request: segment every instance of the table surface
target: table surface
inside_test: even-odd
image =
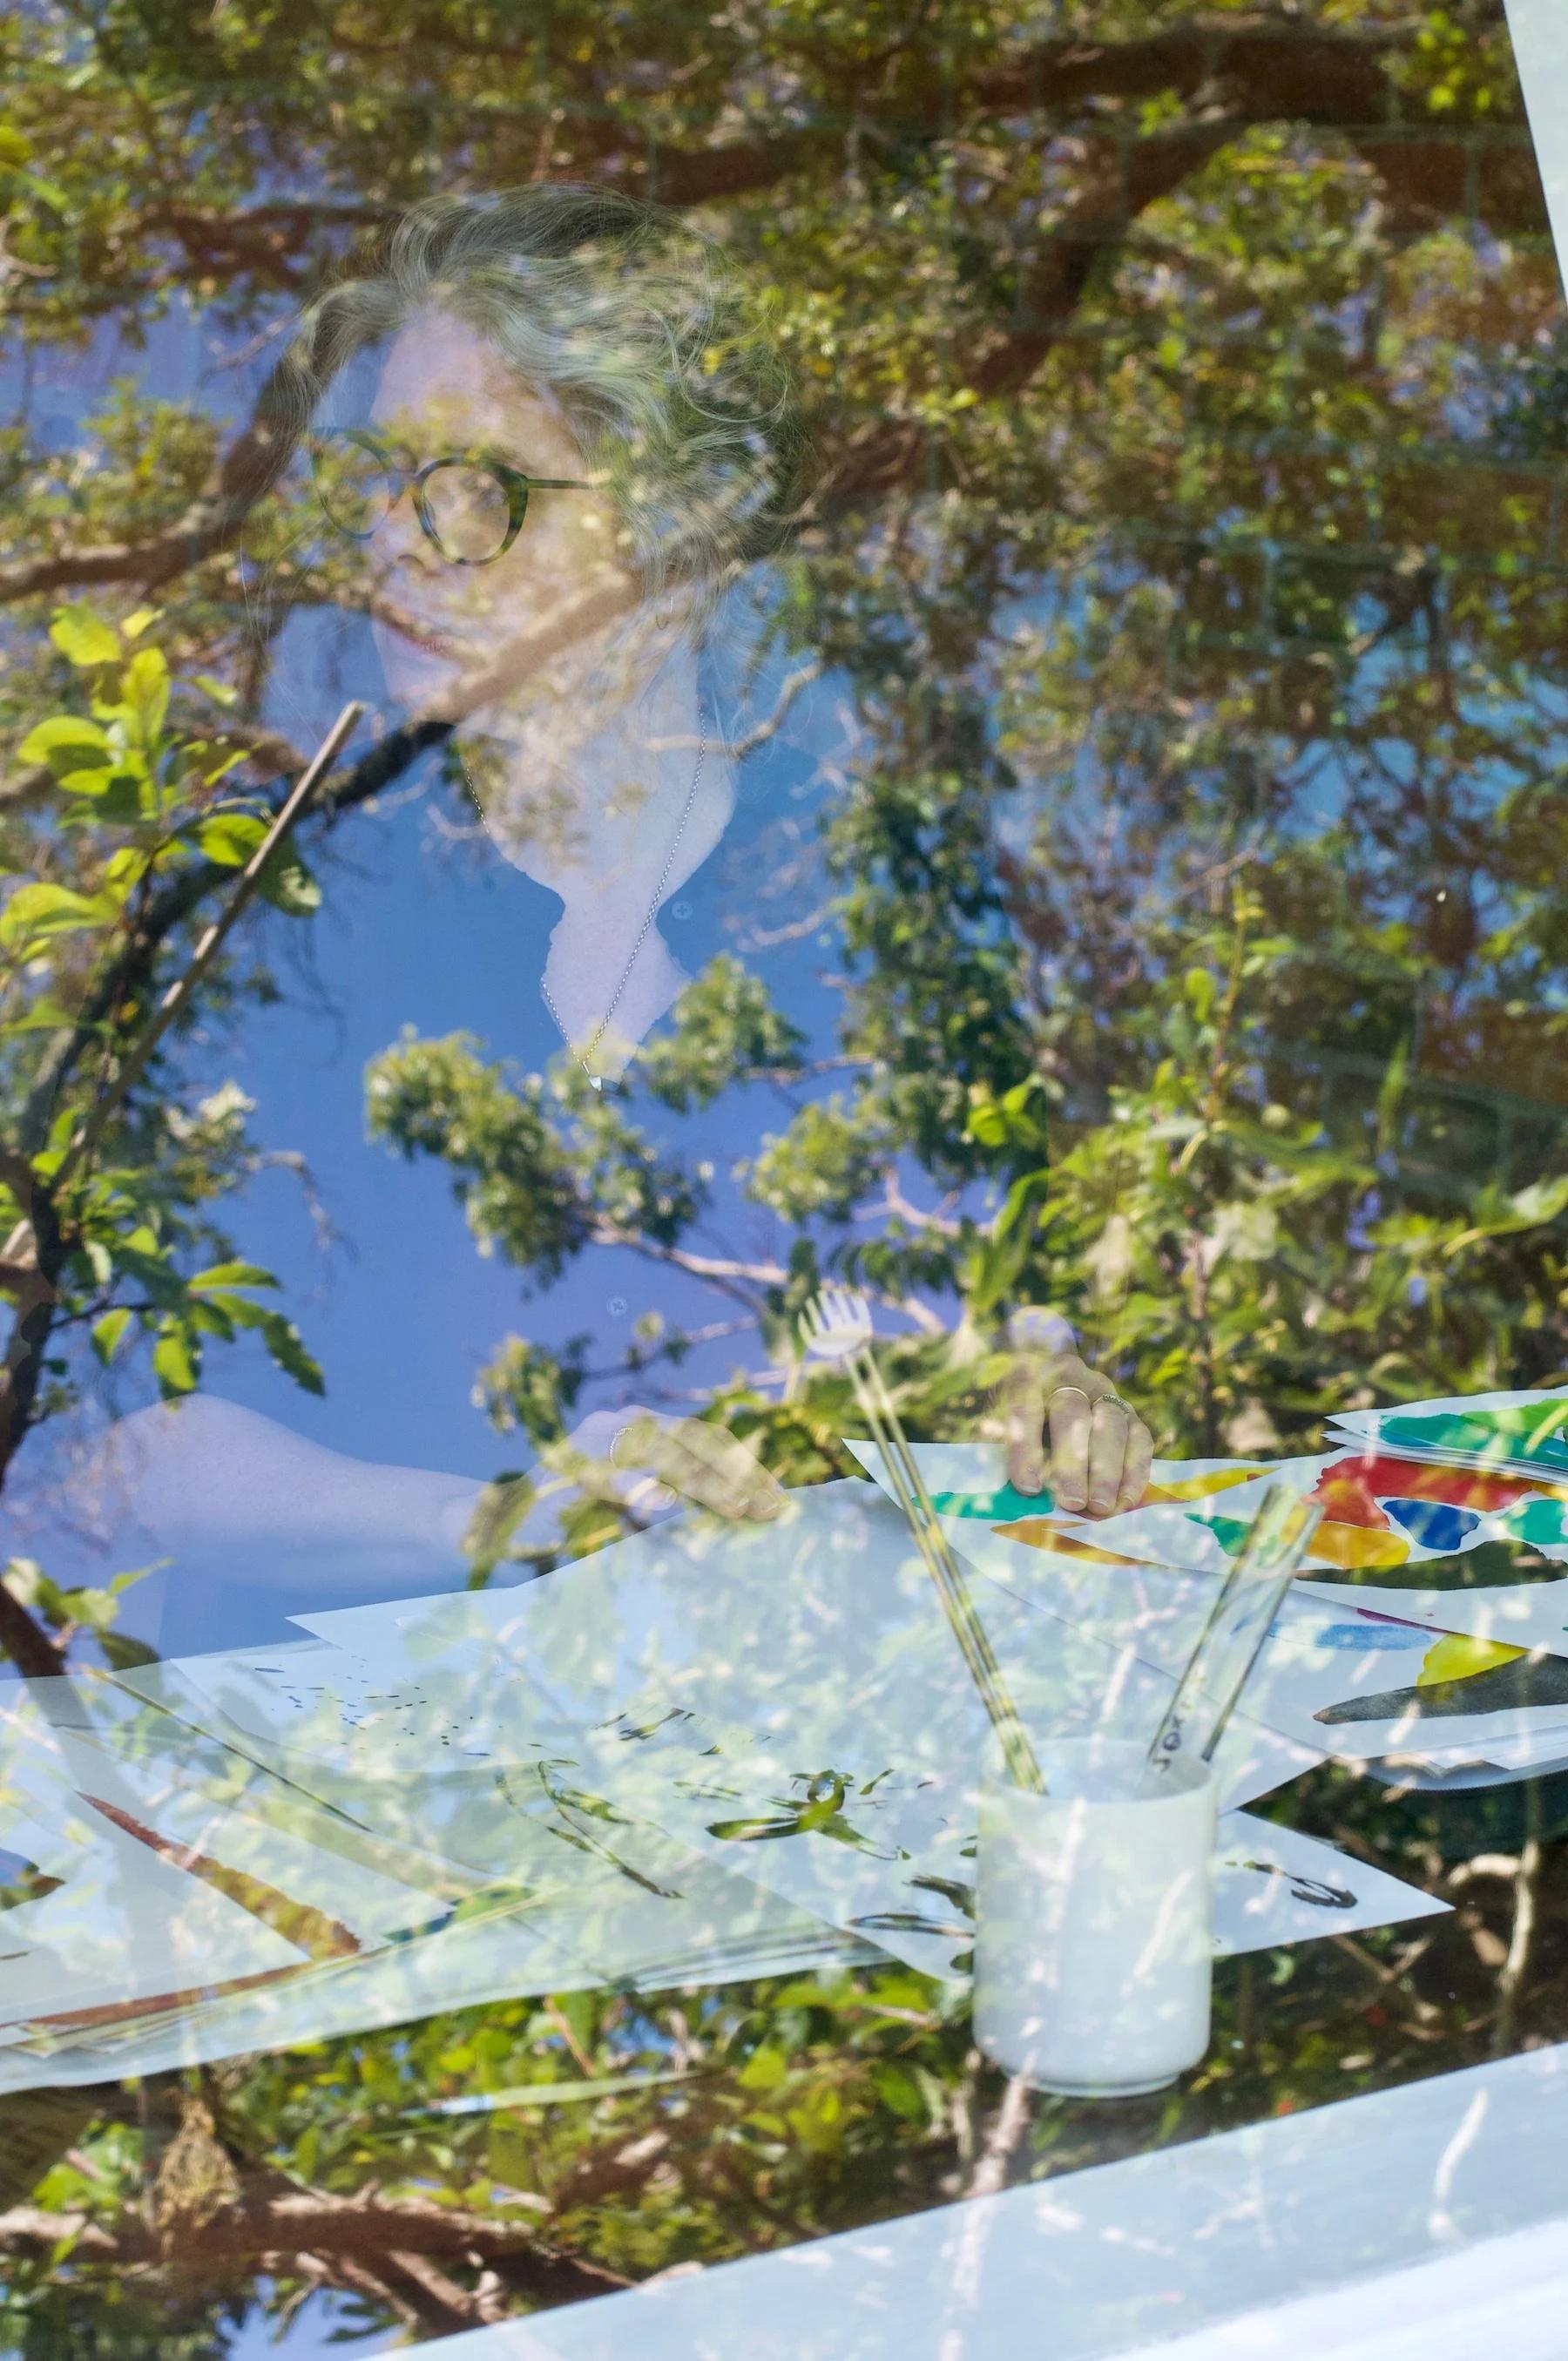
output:
[[[56,2163],[45,2180],[23,2169],[40,2279],[60,2237],[78,2237],[70,2277],[95,2302],[127,2264],[182,2247],[198,2277],[244,2294],[267,2272],[301,2290],[297,2346],[356,2315],[341,2285],[355,2262],[400,2290],[405,2336],[451,2334],[479,2287],[494,2318],[590,2300],[672,2270],[788,2252],[1103,2166],[1168,2158],[1181,2200],[1224,2218],[1207,2180],[1212,2143],[1375,2093],[1457,2089],[1452,2078],[1568,2038],[1568,1775],[1529,1779],[1454,1794],[1403,1793],[1353,1765],[1325,1762],[1251,1801],[1252,1813],[1375,1864],[1453,1905],[1445,1915],[1255,1950],[1217,1962],[1210,2054],[1168,2092],[1089,2103],[1031,2093],[990,2067],[974,2048],[966,1988],[883,1956],[801,1958],[784,1971],[740,1982],[719,1971],[675,1984],[636,1968],[587,1990],[509,1958],[468,2006],[443,2006],[441,1964],[378,2028],[330,1970],[295,1996],[287,2036],[254,2031],[284,1999],[257,1996],[249,2048],[176,2031],[188,2066],[81,2091],[44,2089],[0,2099],[6,2119]],[[397,1604],[399,1645],[426,1646],[431,1618],[593,1636],[598,1680],[617,1600],[626,1619],[608,1660],[641,1663],[659,1628],[646,1587],[614,1587],[614,1552],[502,1598]],[[684,1521],[625,1547],[628,1564],[701,1571],[701,1633],[733,1643],[717,1693],[741,1695],[751,1648],[775,1669],[812,1621],[784,1613],[762,1629],[742,1573],[798,1545]],[[886,1535],[890,1568],[910,1554],[888,1504],[861,1484],[806,1498],[802,1565],[821,1564],[823,1533],[851,1520],[864,1599],[879,1597],[869,1535]],[[345,1786],[295,1755],[291,1774],[381,1835],[409,1836],[407,1766]],[[1085,2355],[1160,2328],[1158,2289],[1139,2308],[1083,2281]],[[50,1703],[55,1738],[92,1727],[103,1703],[79,1688]],[[112,2196],[132,2184],[150,2209],[131,2235]],[[624,1841],[630,1831],[576,1816],[584,1843]],[[948,1700],[927,1685],[918,1715],[940,1734]],[[1441,2166],[1445,2143],[1410,2166],[1420,2190]],[[505,1687],[499,1655],[485,1660],[480,1689]],[[334,2293],[311,2293],[325,2245]],[[812,1709],[824,1715],[834,1685],[819,1681]],[[994,1612],[1005,1594],[976,1578]],[[1191,2301],[1214,2301],[1212,2274]]]

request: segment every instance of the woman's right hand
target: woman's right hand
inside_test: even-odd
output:
[[[572,1436],[573,1447],[588,1455],[588,1466],[582,1478],[587,1488],[620,1501],[641,1517],[668,1506],[677,1497],[733,1521],[768,1521],[779,1515],[784,1492],[751,1449],[718,1424],[687,1417],[669,1419],[634,1404],[613,1414],[597,1413]]]

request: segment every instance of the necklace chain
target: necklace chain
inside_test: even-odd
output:
[[[707,751],[706,728],[699,730],[699,747],[691,784],[674,836],[647,910],[612,996],[585,1050],[573,1049],[573,1054],[595,1091],[603,1090],[603,1077],[593,1072],[588,1061],[596,1053],[612,1020],[629,983],[641,949],[653,924],[693,808]],[[541,977],[541,990],[547,1007],[565,1042],[571,1048],[570,1037],[546,982]]]

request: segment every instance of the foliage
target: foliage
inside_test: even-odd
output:
[[[34,725],[18,750],[18,761],[41,764],[54,790],[41,826],[17,833],[8,851],[14,884],[0,918],[0,1060],[16,1110],[0,1208],[19,1335],[28,1311],[47,1302],[52,1339],[84,1331],[101,1365],[123,1362],[144,1342],[159,1391],[177,1396],[198,1384],[206,1342],[255,1330],[276,1362],[300,1383],[319,1390],[322,1378],[287,1314],[264,1301],[273,1275],[236,1255],[212,1210],[252,1174],[261,1159],[246,1133],[247,1102],[230,1087],[192,1100],[171,1087],[167,1068],[138,1054],[159,1019],[148,941],[162,916],[197,911],[202,886],[249,863],[268,836],[267,809],[232,784],[244,752],[170,725],[171,676],[145,609],[115,627],[88,605],[75,603],[55,612],[49,637],[74,677],[61,708]],[[5,1456],[8,1462],[30,1423],[68,1405],[79,1382],[69,1356],[49,1352],[29,1397],[27,1367],[12,1364]],[[309,916],[320,895],[292,847],[280,847],[259,872],[258,893],[281,911]]]
[[[726,953],[602,1102],[569,1070],[520,1075],[467,1037],[390,1044],[367,1077],[371,1136],[446,1167],[474,1234],[531,1307],[478,1381],[498,1429],[557,1446],[586,1402],[742,1336],[745,1359],[699,1400],[798,1483],[847,1473],[844,1382],[794,1367],[789,1323],[824,1269],[854,1275],[878,1298],[889,1371],[916,1433],[973,1433],[984,1420],[995,1323],[1018,1301],[1058,1302],[1173,1452],[1305,1446],[1348,1403],[1557,1378],[1568,1366],[1561,1069],[1565,974],[1562,307],[1500,9],[1490,0],[1332,0],[1195,12],[1182,0],[925,10],[802,1],[685,19],[644,9],[457,10],[444,1],[104,5],[8,12],[0,199],[8,335],[40,384],[104,352],[109,390],[63,425],[31,401],[0,431],[2,1226],[14,1319],[0,1400],[0,1477],[35,1430],[100,1387],[180,1392],[215,1349],[251,1334],[306,1387],[322,1382],[266,1272],[246,1259],[236,1193],[269,1159],[211,1045],[278,989],[261,956],[322,891],[292,854],[143,1072],[137,1048],[302,765],[268,697],[284,627],[310,609],[323,632],[363,604],[254,407],[280,324],[338,254],[428,191],[573,176],[662,196],[725,238],[805,386],[818,467],[796,550],[773,584],[773,653],[813,668],[853,724],[853,760],[829,769],[811,877],[836,1013],[807,1025],[751,954]],[[255,2293],[280,2323],[321,2289],[425,2334],[955,2195],[984,2163],[1001,2104],[957,2011],[918,1978],[875,1968],[723,1993],[512,2002],[114,2095],[5,2229],[5,2334],[26,2357],[210,2354]],[[1437,1932],[1227,1970],[1216,2050],[1193,2086],[1111,2132],[1082,2109],[1040,2107],[998,2169],[1039,2174],[1552,2035],[1550,1958],[1500,1994],[1482,1970],[1552,1899],[1552,1864],[1461,1903]],[[1307,1820],[1424,1878],[1529,1848],[1497,1797],[1467,1827],[1322,1777]],[[609,1366],[552,1324],[551,1290],[605,1249],[638,1255],[686,1292]],[[19,1565],[0,1586],[0,1643],[33,1672],[115,1641],[112,1601]],[[433,741],[396,735],[329,782],[310,828],[316,854]],[[678,2083],[435,2118],[436,2095],[671,2071]],[[184,306],[235,359],[193,401],[157,390]],[[476,1547],[477,1577],[505,1559],[527,1489],[499,1477]],[[580,1499],[562,1546],[586,1551],[620,1525]]]

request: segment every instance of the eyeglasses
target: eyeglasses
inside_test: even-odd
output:
[[[512,546],[525,517],[532,490],[592,488],[583,479],[538,478],[486,451],[445,453],[416,467],[369,434],[355,430],[333,430],[310,439],[309,451],[317,496],[328,521],[352,539],[367,539],[387,518],[405,489],[411,492],[416,517],[426,538],[452,565],[473,566],[495,562]]]

